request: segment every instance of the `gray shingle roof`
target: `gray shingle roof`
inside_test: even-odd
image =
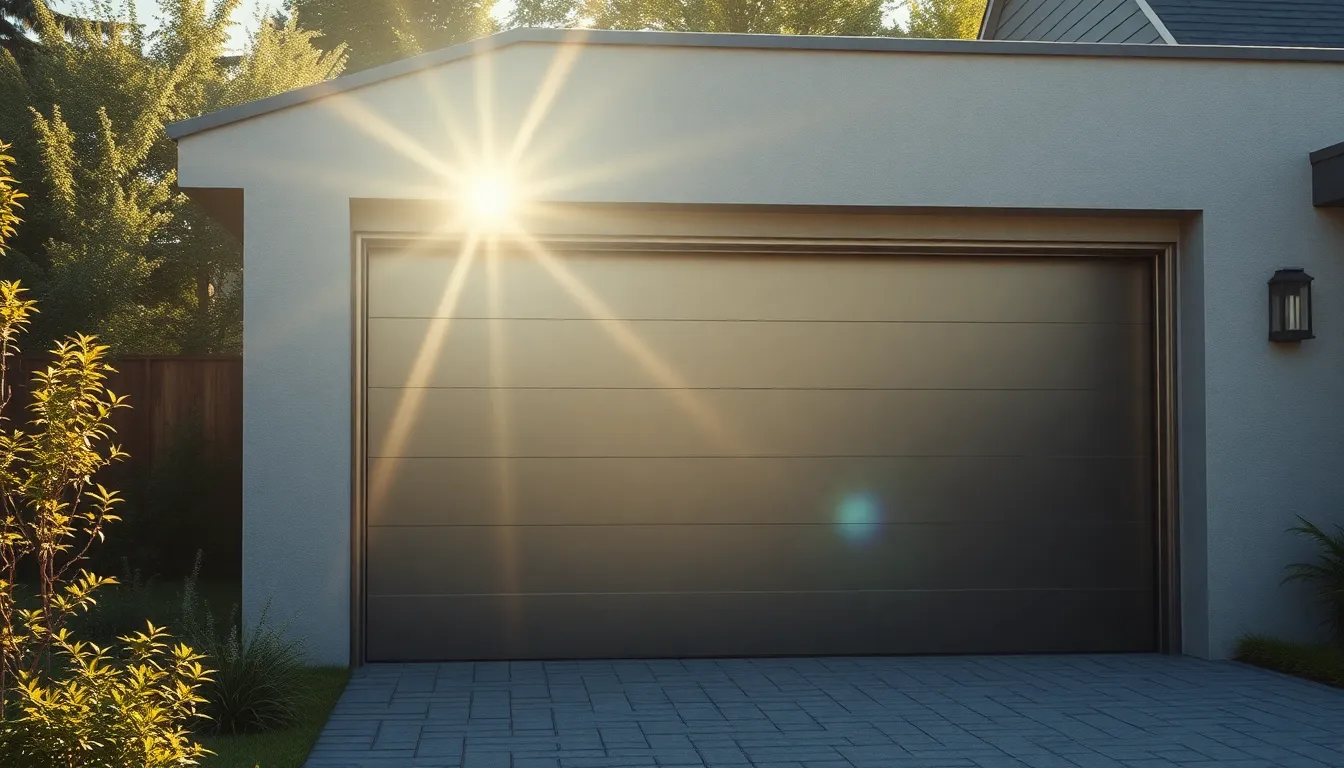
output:
[[[1344,48],[1344,0],[1149,0],[1151,7],[1180,44],[1324,47]]]

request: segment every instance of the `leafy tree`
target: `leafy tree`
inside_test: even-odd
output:
[[[15,50],[28,47],[32,42],[29,33],[37,27],[38,7],[43,0],[0,0],[0,47]],[[73,29],[79,20],[75,17],[51,11],[52,15],[65,29]]]
[[[899,28],[885,25],[883,17],[890,4],[885,0],[518,0],[509,18],[511,26],[588,26],[604,29],[616,29],[713,32],[875,36],[900,34]]]
[[[909,0],[910,17],[906,30],[908,36],[918,38],[961,39],[977,39],[987,0]]]
[[[176,150],[163,131],[167,123],[328,79],[341,71],[343,51],[321,52],[312,45],[314,33],[299,29],[294,22],[260,25],[242,56],[232,61],[223,55],[236,0],[223,0],[210,8],[204,0],[161,0],[161,22],[154,35],[145,35],[129,6],[119,14],[107,1],[94,5],[89,16],[107,22],[130,19],[112,35],[95,23],[78,23],[68,32],[40,1],[35,7],[39,45],[20,62],[0,51],[0,133],[16,137],[17,175],[42,206],[31,206],[29,220],[0,264],[0,277],[23,278],[44,306],[33,328],[45,336],[62,337],[81,329],[93,329],[118,353],[203,353],[235,351],[241,346],[241,298],[235,288],[241,265],[240,245],[188,201],[175,185]]]
[[[288,9],[301,17],[306,27],[321,34],[314,42],[325,51],[334,51],[345,45],[349,55],[348,70],[357,71],[496,32],[496,24],[490,13],[495,0],[289,0]]]

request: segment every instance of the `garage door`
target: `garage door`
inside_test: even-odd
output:
[[[454,253],[386,250],[369,254],[365,329],[367,458],[366,655],[371,660],[1104,651],[1155,649],[1151,264],[1146,261],[1081,257],[886,257],[581,253],[460,258]]]

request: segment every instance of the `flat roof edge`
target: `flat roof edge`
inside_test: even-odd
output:
[[[1022,55],[1282,62],[1344,63],[1344,49],[1272,47],[1155,45],[984,40],[946,40],[882,37],[853,37],[531,28],[518,28],[265,98],[167,125],[167,134],[173,140],[284,109],[327,96],[356,89],[487,52],[522,43],[577,43],[596,45],[716,48],[845,52]]]

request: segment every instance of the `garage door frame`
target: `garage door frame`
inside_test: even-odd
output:
[[[1155,530],[1158,651],[1165,653],[1181,653],[1179,586],[1179,540],[1176,387],[1176,245],[1171,243],[1110,243],[1067,241],[937,241],[900,239],[672,237],[547,237],[536,242],[550,252],[684,253],[749,255],[848,256],[984,256],[1009,258],[1026,256],[1138,258],[1149,260],[1153,295],[1154,413],[1153,445]],[[355,233],[352,252],[351,463],[351,525],[350,642],[352,667],[365,664],[366,600],[366,423],[365,382],[367,360],[366,337],[366,298],[370,250],[411,246],[446,251],[461,249],[466,239],[460,236],[394,233]]]

